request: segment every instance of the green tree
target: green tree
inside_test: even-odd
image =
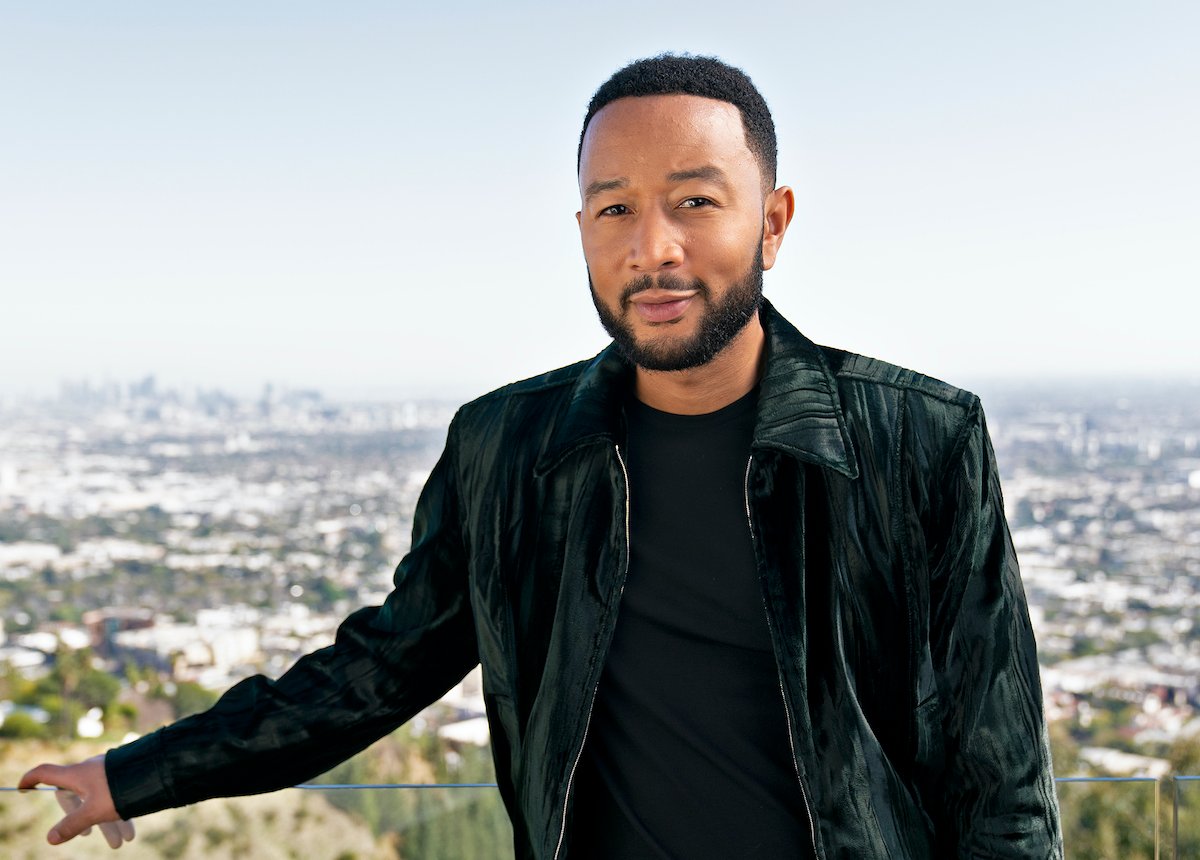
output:
[[[100,708],[107,712],[113,705],[120,690],[120,682],[106,672],[95,667],[90,649],[73,650],[61,645],[55,653],[53,667],[46,676],[31,686],[25,688],[15,701],[45,709],[52,717],[50,725],[53,735],[64,738],[75,737],[77,720],[90,708]]]
[[[0,737],[14,739],[38,739],[47,737],[49,733],[46,726],[40,723],[28,714],[21,712],[16,712],[8,715],[0,726]]]
[[[206,710],[217,700],[218,694],[190,681],[181,681],[176,683],[175,693],[171,700],[175,710],[177,719]]]

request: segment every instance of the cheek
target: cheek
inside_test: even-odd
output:
[[[585,233],[583,237],[582,248],[587,265],[594,275],[599,271],[620,267],[625,257],[620,244],[611,236],[605,236],[594,233],[589,234]]]
[[[624,271],[619,262],[614,263],[611,257],[611,252],[602,247],[584,242],[583,249],[585,266],[592,291],[601,298],[610,299],[624,287]]]
[[[696,236],[690,244],[692,262],[696,267],[713,273],[725,281],[741,277],[754,257],[747,258],[748,250],[752,255],[757,247],[753,243],[761,238],[758,233],[732,229],[710,232],[703,236]]]

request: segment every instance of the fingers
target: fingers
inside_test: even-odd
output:
[[[124,820],[99,822],[99,827],[102,835],[110,847],[114,849],[120,848],[125,842],[132,841],[135,835],[134,827],[131,822]],[[64,812],[68,813],[68,817],[82,807],[83,803],[74,792],[59,790],[54,793]],[[74,837],[69,834],[70,827],[65,818],[52,832],[57,832],[60,843]],[[89,825],[78,831],[78,835],[84,836],[89,835],[93,827]],[[91,814],[85,812],[79,814],[91,819]]]
[[[132,821],[122,819],[114,823],[125,842],[134,840],[136,833]]]
[[[123,840],[119,832],[113,824],[107,823],[100,825],[101,833],[110,848],[115,849],[120,848],[123,843]]]
[[[55,790],[55,796],[63,812],[69,814],[80,808],[83,802],[74,792],[61,789]],[[82,831],[80,835],[87,835],[91,832],[91,827],[87,827]]]
[[[40,784],[45,784],[74,791],[78,789],[78,785],[70,768],[52,764],[42,764],[27,772],[22,776],[18,784],[19,789],[31,789]]]
[[[110,848],[116,849],[121,847],[125,840],[121,830],[117,822],[109,822],[100,824],[100,830],[105,840],[108,844]]]
[[[58,788],[54,795],[66,815],[51,829],[47,837],[49,844],[56,845],[67,841],[78,835],[90,833],[92,826],[98,824],[105,839],[112,848],[117,848],[134,837],[133,825],[117,817],[104,770],[103,756],[97,756],[77,764],[68,766],[43,764],[30,770],[20,779],[18,788],[29,789],[44,783]]]
[[[110,848],[116,849],[126,842],[132,841],[135,834],[132,823],[125,820],[120,820],[116,822],[108,822],[100,824],[100,830]]]
[[[62,789],[55,790],[55,797],[64,813],[71,813],[83,803],[78,796],[74,792]]]

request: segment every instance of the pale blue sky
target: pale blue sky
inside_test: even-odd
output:
[[[811,338],[901,363],[960,384],[994,376],[1200,375],[1200,50],[1200,4],[1184,2],[827,3],[466,3],[416,10],[383,2],[0,2],[0,393],[51,393],[61,378],[128,379],[155,372],[163,384],[217,386],[252,393],[268,380],[352,397],[438,392],[461,398],[593,353],[605,342],[589,300],[576,226],[575,147],[582,113],[595,86],[629,59],[666,50],[715,53],[749,72],[774,110],[780,138],[780,180],[796,189],[800,207],[766,292]]]

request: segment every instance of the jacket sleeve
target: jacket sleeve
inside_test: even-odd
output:
[[[938,821],[939,856],[970,858],[1061,858],[1062,847],[1035,645],[1015,552],[1006,521],[995,458],[982,411],[976,399],[955,445],[936,500],[940,546],[931,559],[930,601],[932,654],[942,708],[942,726],[945,745],[941,808],[932,811]]]
[[[258,675],[234,685],[206,712],[191,716],[107,753],[105,767],[118,813],[127,818],[212,797],[254,794],[294,785],[329,769],[392,730],[445,693],[478,662],[467,580],[467,564],[456,476],[455,426],[452,422],[446,447],[421,493],[414,515],[412,548],[395,570],[394,589],[381,606],[360,609],[339,626],[334,644],[305,656],[276,681]]]

